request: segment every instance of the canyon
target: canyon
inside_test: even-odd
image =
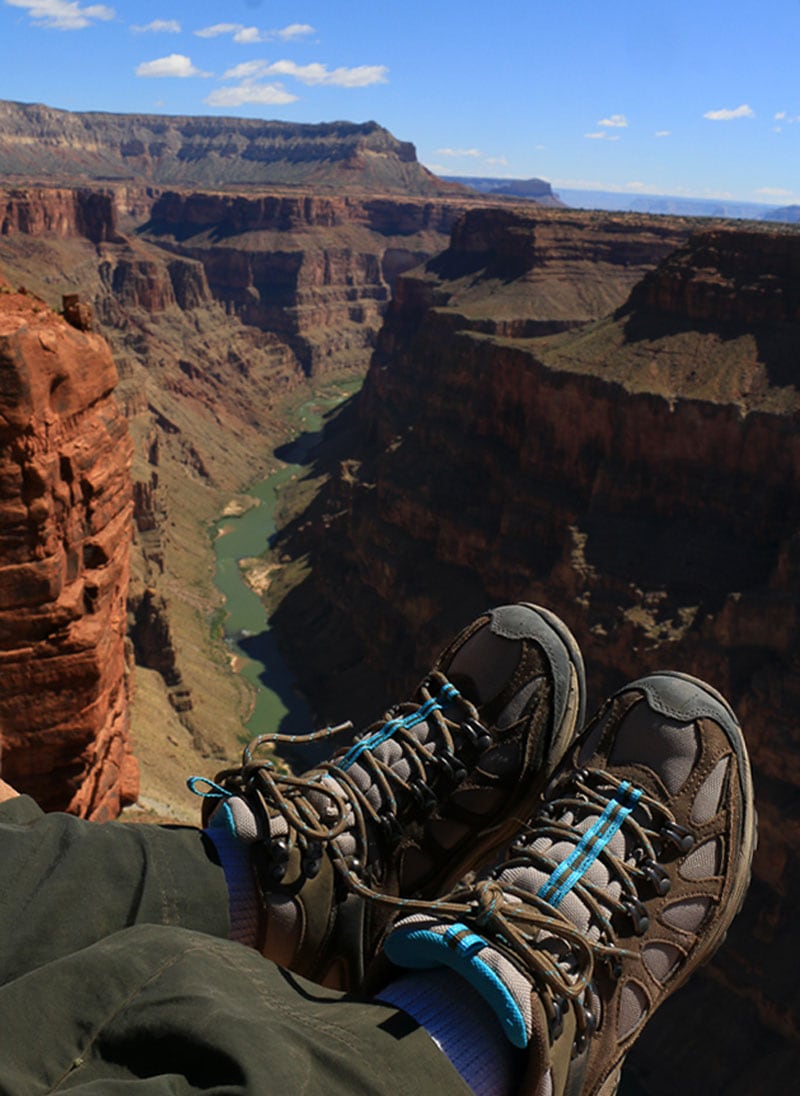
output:
[[[332,416],[313,464],[281,497],[282,529],[265,556],[271,579],[265,598],[302,690],[321,722],[374,718],[386,699],[406,696],[442,641],[489,604],[530,598],[562,614],[584,648],[593,705],[629,678],[664,665],[706,677],[732,700],[745,727],[755,771],[761,839],[749,898],[717,960],[672,1001],[637,1045],[621,1094],[787,1091],[795,1078],[799,1041],[793,913],[800,898],[800,746],[797,349],[800,330],[800,234],[792,229],[671,217],[579,212],[470,196],[418,171],[412,149],[375,126],[262,132],[217,120],[77,115],[0,103],[0,150],[9,169],[0,192],[0,353],[4,354],[0,415],[0,619],[2,772],[47,805],[105,819],[136,798],[168,817],[185,817],[168,797],[192,765],[209,773],[236,757],[252,699],[222,638],[209,530],[224,511],[251,505],[246,486],[278,463],[272,449],[289,436],[292,408],[340,380],[365,376],[364,387]]]
[[[443,251],[462,214],[481,203],[458,198],[329,195],[288,191],[239,193],[165,190],[139,182],[116,186],[11,186],[0,193],[0,266],[16,286],[23,286],[57,311],[65,294],[77,299],[90,324],[108,339],[120,374],[115,396],[127,420],[134,445],[132,465],[133,534],[128,595],[128,633],[137,669],[132,718],[142,776],[142,799],[169,808],[194,755],[213,770],[236,755],[251,702],[248,685],[230,670],[231,655],[223,641],[208,528],[231,500],[250,506],[244,490],[274,464],[272,448],[289,430],[285,411],[331,382],[365,374],[395,285],[402,274]],[[543,209],[539,233],[551,241],[548,263],[540,246],[535,272],[540,298],[536,316],[498,309],[494,322],[554,331],[599,316],[622,301],[635,281],[687,235],[686,225],[637,219],[595,227],[591,215],[549,219]],[[484,243],[477,225],[459,231],[477,256]],[[168,737],[172,767],[159,755]],[[562,284],[560,305],[547,284]],[[520,242],[522,262],[530,247]]]
[[[800,766],[800,596],[798,543],[800,452],[797,350],[800,340],[800,232],[697,222],[680,242],[670,221],[657,220],[663,261],[633,281],[623,301],[608,302],[603,264],[624,253],[626,219],[593,217],[582,240],[592,263],[578,278],[579,233],[569,231],[570,281],[546,276],[571,215],[470,210],[457,224],[448,250],[399,280],[362,392],[331,425],[315,471],[322,487],[309,506],[291,509],[274,553],[288,574],[273,620],[287,638],[296,673],[324,721],[373,716],[384,698],[405,696],[448,636],[489,605],[522,598],[550,606],[568,622],[584,651],[593,707],[618,686],[650,670],[673,667],[707,679],[730,698],[744,725],[755,776],[761,835],[749,897],[717,959],[675,998],[637,1044],[627,1073],[647,1094],[780,1091],[792,1084],[800,1040],[794,915],[800,896],[800,834],[797,817]],[[307,563],[293,585],[292,569],[301,557]]]
[[[134,449],[131,464],[133,523],[128,590],[128,634],[137,673],[131,713],[141,776],[141,802],[160,812],[194,819],[195,805],[175,805],[187,771],[198,762],[213,771],[238,756],[252,699],[250,687],[230,669],[233,656],[224,642],[222,602],[213,582],[215,562],[208,529],[227,505],[252,505],[244,490],[275,464],[272,448],[289,435],[292,408],[338,379],[364,375],[396,276],[440,250],[469,197],[420,168],[413,149],[373,124],[314,127],[75,114],[0,102],[0,150],[5,174],[0,196],[0,270],[55,314],[68,296],[81,323],[107,337],[120,374],[115,397],[127,420]],[[21,789],[39,792],[16,755],[30,752],[25,737],[3,733],[6,771],[15,773]],[[63,795],[46,801],[63,807],[72,801]],[[147,138],[147,153],[136,153],[134,144]],[[98,806],[87,790],[86,813]]]

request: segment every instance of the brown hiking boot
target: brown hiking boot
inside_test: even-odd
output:
[[[468,626],[441,655],[411,701],[395,707],[350,746],[299,777],[281,775],[269,760],[257,760],[258,746],[280,736],[263,736],[247,746],[242,767],[220,773],[206,800],[203,820],[248,845],[259,895],[257,935],[262,952],[278,964],[332,987],[357,988],[396,909],[389,903],[368,901],[377,892],[395,899],[413,895],[431,897],[450,887],[513,837],[523,819],[529,815],[547,779],[582,723],[585,691],[582,657],[569,629],[547,610],[520,604],[493,609]]]
[[[713,688],[678,673],[661,673],[639,680],[615,694],[557,768],[538,811],[512,844],[503,862],[486,877],[399,921],[385,941],[385,955],[398,966],[425,969],[446,965],[466,978],[492,1006],[512,1044],[531,1049],[521,1091],[539,1096],[614,1096],[627,1052],[658,1005],[719,947],[745,895],[757,835],[749,762],[742,733],[730,708]]]

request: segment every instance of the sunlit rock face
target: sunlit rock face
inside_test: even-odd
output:
[[[136,800],[139,775],[130,747],[125,635],[132,511],[130,472],[132,445],[125,421],[112,398],[117,376],[109,347],[100,336],[74,329],[30,294],[13,292],[5,282],[0,289],[0,667],[0,735],[3,778],[50,809],[66,809],[94,820],[116,817],[122,804]]]

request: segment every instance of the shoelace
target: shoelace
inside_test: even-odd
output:
[[[553,1034],[558,1034],[567,1000],[576,1012],[579,1049],[596,1024],[589,1006],[589,990],[597,961],[605,963],[613,978],[620,975],[620,960],[631,952],[620,946],[611,920],[619,914],[627,918],[638,936],[648,928],[647,912],[639,896],[639,887],[648,887],[663,896],[669,889],[669,877],[658,862],[668,844],[685,853],[692,845],[692,835],[677,823],[671,811],[660,800],[602,770],[589,768],[566,774],[549,792],[532,828],[518,837],[487,887],[493,901],[478,893],[474,921],[519,957],[540,986],[548,990],[544,997]],[[583,905],[599,937],[594,941],[558,908],[570,890]],[[502,881],[514,868],[535,868],[548,878],[536,891]],[[574,846],[571,854],[557,862],[534,847],[541,838]],[[585,874],[594,861],[604,864],[609,882],[598,886]],[[559,960],[541,945],[550,938],[566,945],[568,961]],[[624,859],[613,850],[611,840],[620,829],[625,834],[626,854]],[[582,832],[576,828],[577,820],[592,821]],[[609,888],[615,881],[621,888],[617,898]]]
[[[352,722],[304,735],[260,734],[245,747],[242,767],[219,772],[214,782],[193,777],[188,786],[209,801],[208,814],[213,808],[213,801],[239,794],[260,817],[262,832],[267,833],[276,812],[283,817],[288,831],[286,837],[271,840],[269,849],[273,864],[273,879],[278,882],[295,841],[303,848],[303,872],[311,878],[318,870],[323,847],[329,846],[332,858],[351,887],[385,899],[390,897],[364,886],[364,879],[375,874],[377,865],[370,862],[370,836],[379,835],[389,844],[401,834],[401,813],[413,803],[427,813],[435,808],[442,783],[454,788],[468,772],[460,757],[471,749],[480,750],[492,740],[479,722],[477,709],[437,670],[419,686],[417,700],[393,708],[384,722],[372,725],[353,745],[299,777],[280,771],[272,759],[257,756],[267,747],[279,743],[311,743],[352,729]],[[389,765],[372,751],[390,738],[397,744],[413,775],[405,780],[396,770],[397,758]],[[379,805],[376,809],[352,773],[355,765],[370,774],[368,788],[378,789]],[[356,855],[343,857],[335,840],[349,828],[356,842]],[[415,727],[426,721],[435,729],[422,743],[413,733]],[[454,707],[464,717],[456,721],[443,712]],[[333,808],[333,819],[322,818],[325,803]],[[322,780],[327,775],[335,781],[335,788]]]
[[[504,861],[485,880],[454,893],[446,900],[423,902],[378,895],[384,902],[415,912],[463,920],[528,974],[546,1008],[552,1039],[560,1033],[567,1008],[572,1007],[576,1017],[575,1054],[582,1050],[598,1022],[591,1012],[591,987],[597,962],[606,963],[613,978],[620,976],[620,959],[633,954],[619,945],[610,919],[617,913],[629,917],[637,934],[647,930],[646,913],[637,893],[640,885],[654,886],[663,894],[670,880],[657,863],[661,850],[669,843],[684,853],[691,847],[692,838],[661,801],[597,768],[568,772],[548,790],[547,798],[532,827],[518,836]],[[560,910],[559,892],[570,881],[569,888],[585,906],[600,936],[594,940]],[[575,867],[581,859],[602,861],[610,879],[620,884],[619,899],[590,881]],[[533,867],[546,876],[546,882],[536,892],[503,879],[512,869]],[[572,855],[558,863],[532,846],[541,838],[574,846]],[[611,850],[610,840],[618,829],[624,829],[628,856],[624,861]],[[595,821],[583,832],[561,820],[569,813],[573,819],[592,817]]]

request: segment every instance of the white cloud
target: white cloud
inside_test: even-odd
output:
[[[787,111],[779,111],[774,114],[774,120],[778,121],[786,119],[787,115]]]
[[[755,193],[770,197],[782,198],[791,197],[792,191],[784,188],[774,187],[762,187],[756,189]]]
[[[195,35],[204,38],[211,38],[226,35],[232,35],[234,43],[243,44],[255,44],[278,40],[285,41],[294,40],[314,33],[315,28],[308,24],[294,23],[280,29],[262,30],[254,26],[248,26],[238,23],[219,23],[194,31]]]
[[[497,157],[487,157],[484,162],[488,165],[497,166],[509,166],[509,162],[505,156],[501,156]]]
[[[255,44],[270,40],[267,36],[263,34],[256,26],[248,27],[243,26],[233,34],[233,41],[240,44]]]
[[[435,150],[435,154],[448,157],[463,158],[463,157],[476,158],[480,157],[482,154],[480,150],[475,148],[467,149],[462,149],[446,147]]]
[[[387,82],[388,69],[384,66],[358,66],[351,68],[341,67],[330,71],[325,64],[315,63],[300,65],[293,61],[283,60],[271,63],[261,60],[254,60],[237,65],[225,72],[224,77],[230,79],[252,79],[257,77],[288,76],[310,86],[366,87],[374,84]]]
[[[117,17],[114,9],[101,4],[82,7],[74,0],[4,0],[8,5],[26,10],[33,21],[35,25],[53,29],[64,30],[82,29],[97,21],[108,21]]]
[[[315,32],[315,28],[309,24],[293,23],[275,32],[275,36],[284,41],[307,36]]]
[[[132,25],[130,29],[137,33],[144,33],[148,32],[161,33],[181,33],[181,26],[179,22],[175,20],[169,20],[157,19],[143,26],[136,25]]]
[[[663,192],[659,187],[639,181],[631,181],[624,184],[624,190],[643,194],[659,194]]]
[[[223,75],[223,79],[239,79],[243,80],[255,77],[262,73],[264,68],[265,62],[256,60],[241,63],[225,71]]]
[[[222,23],[218,23],[202,29],[194,31],[195,35],[202,38],[212,38],[227,34],[233,34],[238,31],[244,29],[243,24]]]
[[[175,77],[179,78],[194,77],[207,77],[211,75],[196,68],[192,63],[189,57],[181,54],[174,53],[167,56],[139,64],[134,72],[140,77]]]
[[[587,133],[583,136],[588,139],[597,140],[606,139],[608,134],[604,131],[599,132]]]
[[[671,135],[671,131],[665,130],[655,131],[655,137],[659,138],[663,138],[667,137]]]
[[[260,84],[253,82],[246,82],[236,87],[226,87],[215,90],[204,101],[209,105],[215,107],[237,107],[249,103],[273,105],[287,104],[297,101],[297,96],[287,91],[279,84]]]
[[[716,121],[725,121],[734,120],[742,118],[750,118],[755,117],[755,113],[748,104],[743,104],[734,109],[723,108],[718,110],[714,110],[704,113],[703,117],[709,120]]]
[[[609,117],[599,120],[596,124],[600,126],[612,128],[626,128],[628,124],[627,118],[621,114],[614,114]]]
[[[302,66],[290,60],[281,60],[264,66],[263,75],[290,76],[307,85],[320,85],[346,87],[364,87],[379,83],[386,83],[388,71],[387,66],[363,65],[350,68],[342,67],[329,71],[327,66],[319,63],[310,63]]]

